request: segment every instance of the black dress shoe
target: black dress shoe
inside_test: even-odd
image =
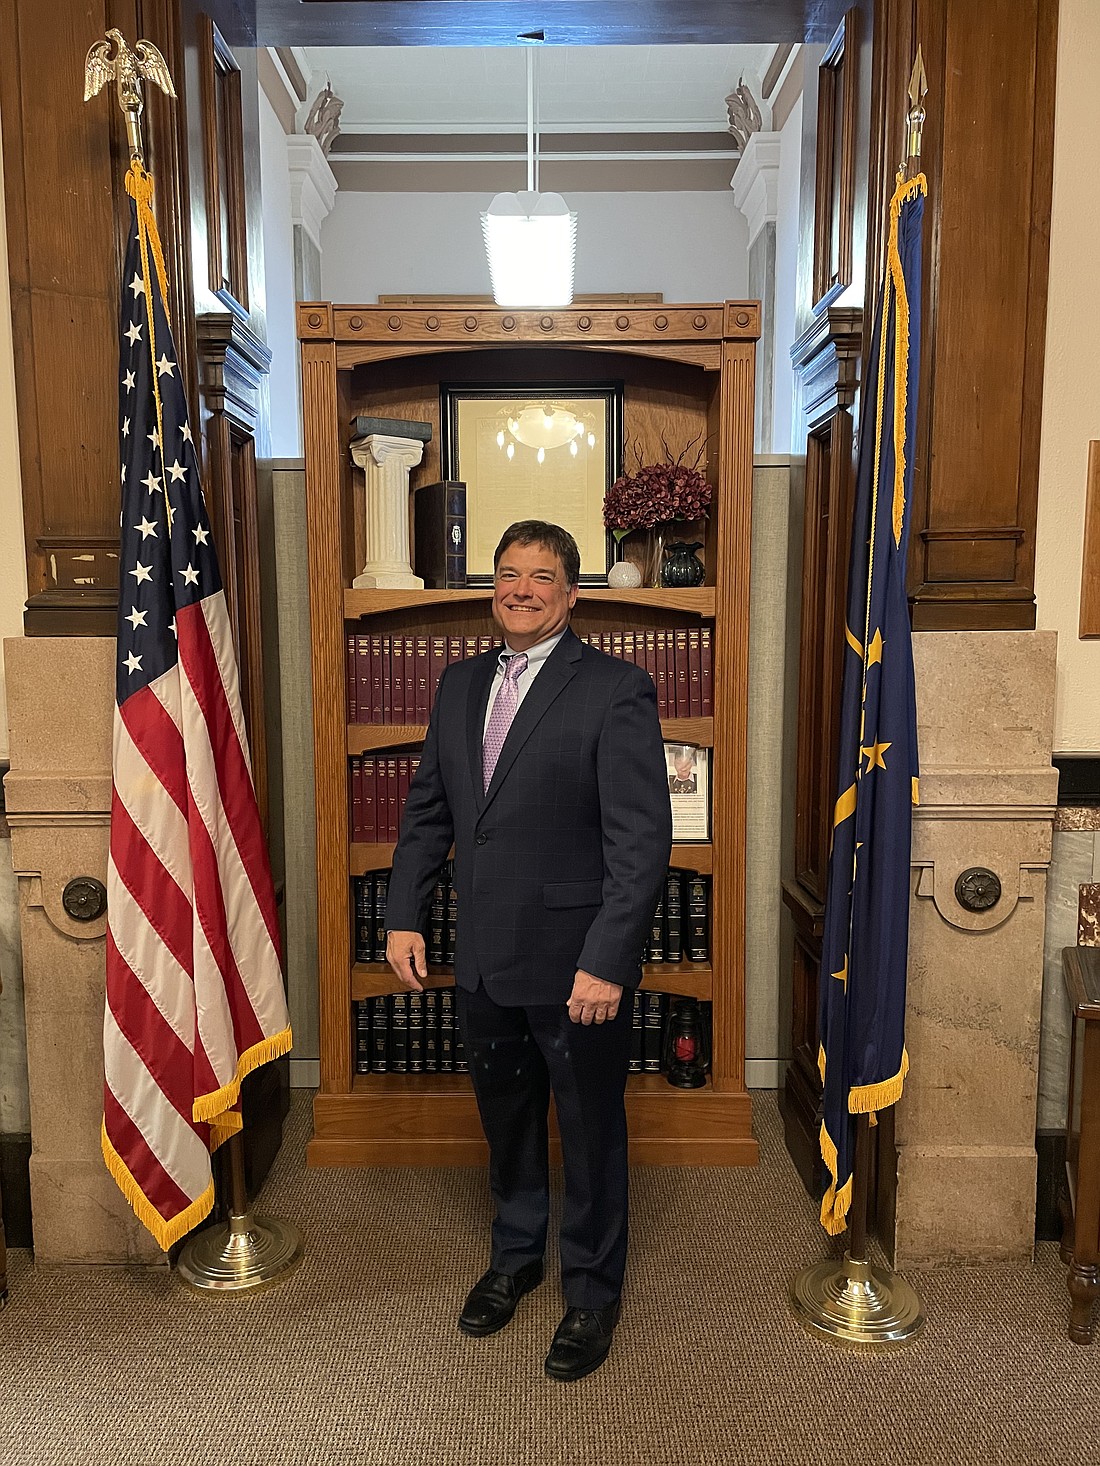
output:
[[[595,1371],[604,1361],[610,1350],[614,1329],[619,1319],[621,1304],[617,1301],[599,1310],[568,1309],[555,1334],[545,1362],[545,1373],[559,1382],[578,1380]]]
[[[467,1298],[458,1322],[459,1330],[468,1336],[479,1337],[488,1336],[500,1330],[510,1321],[521,1298],[543,1281],[543,1262],[539,1259],[523,1267],[513,1276],[490,1268],[474,1286]]]

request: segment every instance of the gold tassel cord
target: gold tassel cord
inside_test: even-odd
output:
[[[149,253],[151,249],[157,274],[162,302],[169,325],[166,269],[153,208],[154,181],[139,160],[135,159],[127,173],[125,182],[126,190],[134,200],[137,214],[139,247],[142,259],[142,272],[149,326],[150,369],[156,411],[158,444],[162,459],[162,488],[169,530],[172,522],[172,512],[163,471],[163,426],[162,405],[156,359],[155,322],[149,265]]]
[[[893,508],[893,531],[895,547],[899,547],[904,519],[905,505],[904,479],[906,444],[907,379],[909,347],[909,305],[898,245],[900,213],[903,204],[920,194],[927,195],[927,181],[923,172],[904,182],[900,173],[890,207],[890,221],[887,252],[888,270],[893,283],[896,300],[893,434],[895,454]]]

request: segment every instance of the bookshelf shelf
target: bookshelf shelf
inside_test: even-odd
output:
[[[460,609],[473,603],[490,601],[493,593],[491,585],[466,589],[348,589],[344,591],[344,619],[353,620],[399,610],[420,610],[428,606],[452,606]],[[583,614],[584,602],[591,601],[602,604],[617,604],[687,612],[703,618],[712,618],[715,613],[715,588],[711,586],[678,589],[650,588],[621,589],[583,586],[578,601],[578,614]]]
[[[642,986],[713,1002],[713,1076],[704,1090],[679,1092],[659,1076],[632,1076],[628,1091],[632,1159],[649,1164],[752,1164],[758,1158],[744,1076],[746,696],[755,333],[760,312],[753,303],[729,302],[679,312],[632,312],[614,340],[585,343],[584,309],[512,315],[479,306],[463,314],[463,340],[440,344],[416,313],[375,306],[305,304],[299,308],[309,563],[317,847],[320,1080],[308,1157],[310,1164],[483,1164],[485,1148],[473,1095],[466,1076],[355,1076],[350,1003],[395,990],[385,965],[353,963],[350,878],[390,867],[394,844],[350,841],[349,760],[383,749],[407,751],[425,738],[423,703],[414,720],[377,725],[348,722],[346,657],[349,637],[483,637],[490,629],[491,586],[460,590],[352,589],[349,582],[367,558],[365,509],[349,451],[353,417],[372,412],[430,422],[434,430],[411,482],[414,490],[446,477],[441,455],[440,383],[497,381],[504,370],[529,383],[623,382],[623,437],[652,463],[693,440],[707,443],[706,469],[716,493],[700,539],[707,584],[683,589],[581,587],[574,618],[581,635],[678,632],[711,634],[713,717],[664,718],[664,738],[713,748],[712,842],[674,845],[670,865],[710,877],[710,963],[649,964]],[[385,343],[385,358],[342,350],[340,335],[351,318],[364,340]],[[430,973],[435,988],[453,982],[449,967]]]
[[[353,756],[377,750],[418,744],[423,742],[427,732],[427,725],[409,724],[356,724],[348,724],[347,737],[347,754]],[[704,747],[713,747],[714,727],[713,718],[690,718],[667,718],[660,720],[665,741],[695,744]]]
[[[709,962],[650,963],[643,967],[642,989],[673,993],[678,996],[694,997],[700,1000],[711,1000],[712,986],[712,968]],[[386,963],[355,963],[351,970],[351,1000],[357,1001],[376,996],[399,992],[403,990]],[[428,975],[423,984],[425,988],[444,988],[453,986],[453,968],[429,964]]]

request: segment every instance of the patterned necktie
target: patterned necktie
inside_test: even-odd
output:
[[[518,679],[528,666],[528,658],[525,653],[511,655],[505,662],[504,676],[496,696],[484,737],[483,750],[483,766],[484,788],[487,791],[509,729],[518,707]]]

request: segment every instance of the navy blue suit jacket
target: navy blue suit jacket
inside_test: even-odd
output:
[[[441,678],[417,775],[409,790],[390,876],[386,923],[389,930],[423,930],[432,890],[452,843],[458,903],[455,979],[471,991],[482,981],[491,998],[504,1005],[566,1003],[578,968],[622,986],[637,987],[654,909],[667,871],[672,837],[668,785],[653,681],[642,668],[591,649],[567,629],[525,694],[508,734],[488,790],[483,792],[482,759],[483,727],[499,649],[448,667]]]

